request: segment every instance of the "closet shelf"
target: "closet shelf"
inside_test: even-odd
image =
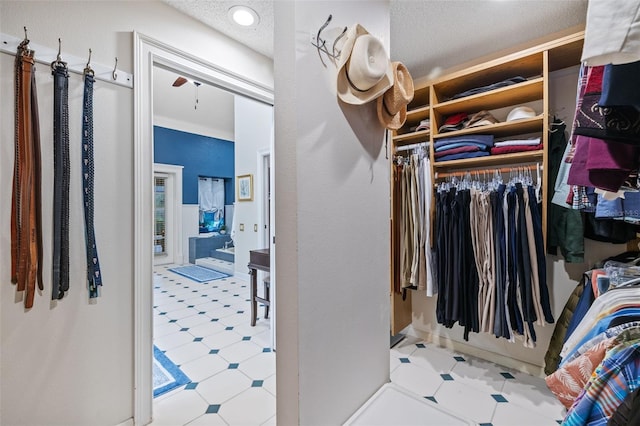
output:
[[[393,141],[396,143],[403,142],[411,142],[430,141],[430,130],[422,130],[415,132],[407,133],[393,137]]]
[[[480,110],[491,110],[499,108],[543,99],[543,78],[540,77],[524,82],[504,87],[478,94],[437,104],[433,106],[434,112],[444,116],[461,112],[474,113]]]
[[[427,105],[427,106],[420,107],[407,111],[407,121],[419,121],[428,117],[429,119],[431,107]]]
[[[443,170],[458,169],[466,167],[471,168],[480,168],[489,166],[506,165],[512,165],[515,167],[520,164],[542,161],[544,150],[539,150],[537,151],[529,151],[517,153],[485,156],[485,157],[471,158],[439,162],[435,161],[432,163],[434,169]]]
[[[467,68],[441,77],[432,82],[432,84],[437,100],[443,100],[467,90],[496,83],[503,80],[517,76],[521,76],[527,78],[542,75],[543,71],[543,56],[542,52],[525,52],[509,55],[498,59],[473,66]]]
[[[498,138],[509,136],[520,135],[529,133],[540,132],[543,130],[543,115],[541,114],[535,117],[509,122],[502,122],[494,124],[463,129],[458,131],[442,133],[433,135],[433,139],[435,140],[443,138],[467,135],[472,134],[491,134]]]

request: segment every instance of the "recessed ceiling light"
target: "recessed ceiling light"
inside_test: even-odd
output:
[[[252,9],[246,6],[237,5],[230,8],[228,12],[228,15],[231,20],[237,24],[246,27],[253,27],[258,25],[259,21],[259,17],[257,13]]]

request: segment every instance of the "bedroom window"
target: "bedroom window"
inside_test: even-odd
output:
[[[198,190],[199,218],[199,233],[218,232],[225,223],[224,216],[225,188],[224,179],[209,177],[199,177]]]

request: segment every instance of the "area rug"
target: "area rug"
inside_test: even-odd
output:
[[[154,344],[153,380],[153,392],[154,398],[159,396],[171,390],[183,385],[191,382],[191,380],[168,358]]]
[[[221,272],[200,266],[196,265],[189,265],[168,269],[171,271],[178,274],[200,283],[219,279],[229,277],[229,275]]]

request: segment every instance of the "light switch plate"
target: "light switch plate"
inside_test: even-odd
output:
[[[239,226],[239,230],[242,231],[244,231],[244,224],[241,223]]]

